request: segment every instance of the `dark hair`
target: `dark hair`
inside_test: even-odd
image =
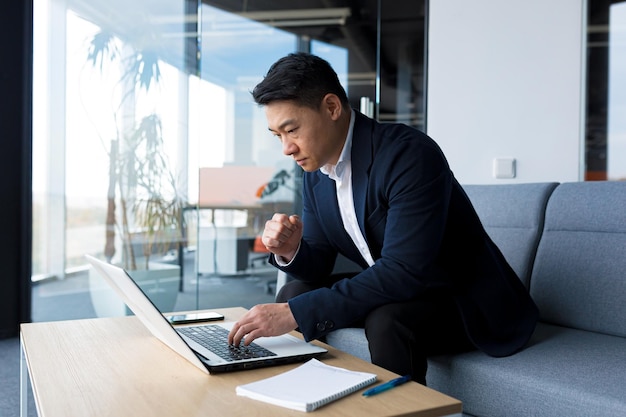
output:
[[[339,81],[336,73],[327,61],[317,56],[306,53],[292,53],[280,59],[271,66],[263,80],[251,91],[256,104],[265,105],[275,101],[292,101],[299,105],[311,108],[318,109],[324,96],[330,93],[337,95],[344,106],[349,107],[349,102],[345,91]]]

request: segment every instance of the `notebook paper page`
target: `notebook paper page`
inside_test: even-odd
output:
[[[275,376],[251,383],[236,387],[237,395],[243,396],[292,409],[303,411],[311,411],[370,385],[376,381],[376,375],[371,373],[353,371],[342,368],[327,365],[315,359],[311,360],[291,370]]]

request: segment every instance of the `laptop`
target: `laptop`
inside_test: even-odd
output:
[[[273,337],[262,337],[254,340],[249,347],[229,347],[226,336],[235,322],[208,323],[185,326],[173,326],[158,309],[124,269],[102,261],[90,255],[85,255],[89,262],[154,336],[205,373],[214,373],[256,368],[304,361],[327,353],[326,349],[306,342],[289,334]],[[204,339],[208,337],[217,335],[217,342]]]

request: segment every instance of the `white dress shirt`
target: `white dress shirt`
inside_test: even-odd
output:
[[[354,109],[352,110],[349,128],[345,143],[338,161],[336,165],[327,164],[320,168],[320,172],[329,176],[329,178],[335,181],[337,194],[337,198],[341,216],[345,229],[355,244],[362,256],[369,266],[373,266],[374,262],[368,246],[358,224],[354,203],[352,187],[351,150],[354,123],[355,119]],[[275,256],[275,260],[279,266],[288,266],[291,262],[286,262],[281,256]],[[299,252],[300,246],[298,246],[292,262]]]
[[[348,134],[345,143],[338,161],[336,165],[328,164],[320,168],[320,171],[331,179],[335,181],[337,194],[337,198],[341,216],[346,231],[352,239],[365,261],[371,266],[374,264],[369,248],[358,224],[354,204],[352,182],[351,155],[352,140],[355,117],[354,111],[352,110]]]

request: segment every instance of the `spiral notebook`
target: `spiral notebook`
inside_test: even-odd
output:
[[[376,374],[354,371],[327,365],[316,359],[312,359],[307,362],[291,370],[272,377],[236,387],[236,394],[242,396],[292,409],[308,412],[355,392],[374,383],[377,378]]]

